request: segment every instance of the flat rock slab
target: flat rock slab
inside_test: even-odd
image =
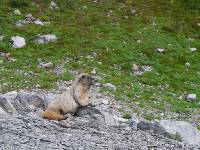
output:
[[[165,120],[161,120],[160,123],[161,126],[169,133],[174,134],[178,133],[181,137],[184,142],[188,144],[196,145],[200,145],[200,134],[199,130],[198,130],[190,124],[186,122],[182,121]]]

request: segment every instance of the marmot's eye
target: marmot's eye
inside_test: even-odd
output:
[[[83,74],[82,79],[85,79],[87,77],[84,75]]]

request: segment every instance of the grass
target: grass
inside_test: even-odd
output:
[[[199,78],[200,70],[199,66],[200,48],[200,27],[198,26],[200,10],[200,2],[197,0],[188,1],[180,0],[167,1],[163,0],[151,0],[147,1],[143,0],[111,0],[107,1],[103,0],[96,3],[88,0],[61,0],[57,2],[60,8],[54,11],[49,9],[50,0],[33,1],[29,0],[1,0],[0,5],[0,34],[5,36],[4,40],[0,43],[0,52],[10,52],[12,56],[18,60],[11,62],[0,57],[0,63],[0,74],[1,94],[12,90],[27,89],[31,89],[37,86],[46,89],[55,88],[55,82],[59,80],[69,80],[73,79],[68,70],[80,70],[86,72],[90,72],[94,67],[103,80],[99,81],[103,83],[109,82],[117,86],[117,92],[110,92],[115,95],[117,100],[128,100],[141,107],[139,108],[165,111],[167,105],[171,111],[187,114],[190,109],[199,109],[198,100],[193,103],[182,100],[177,100],[179,96],[189,93],[196,93],[199,100],[200,94]],[[23,27],[16,27],[15,22],[20,19],[24,19],[24,16],[29,13],[44,21],[50,22],[50,25],[40,26],[30,24]],[[64,62],[65,66],[65,74],[57,76],[54,72],[54,69],[41,69],[37,68],[38,62],[38,58],[46,62],[51,61],[55,66]],[[39,34],[52,34],[56,35],[59,38],[57,42],[40,45],[33,42],[34,38]],[[134,63],[141,65],[148,65],[153,67],[153,71],[145,73],[141,76],[132,75],[132,64]],[[25,38],[27,44],[24,48],[16,49],[12,48],[9,44],[10,37],[19,35]],[[21,16],[13,15],[14,9],[18,9],[22,12]],[[165,48],[165,53],[156,53],[155,48]],[[26,77],[23,72],[33,71],[34,76]],[[198,51],[192,52],[188,49],[191,47],[196,47]],[[187,62],[191,63],[189,67],[185,65]],[[136,10],[136,14],[131,13],[132,10]],[[152,118],[152,116],[147,114],[147,118]],[[138,44],[138,39],[142,42]],[[92,55],[96,53],[95,57]]]

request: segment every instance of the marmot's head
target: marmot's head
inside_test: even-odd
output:
[[[93,83],[94,79],[90,76],[87,74],[80,74],[78,78],[77,82],[83,86],[83,88],[86,88],[84,89],[89,90],[91,86]]]
[[[94,80],[90,75],[86,74],[80,74],[76,79],[74,83],[73,89],[74,91],[74,96],[78,102],[81,106],[87,106],[89,103],[88,92],[90,88],[93,83]]]

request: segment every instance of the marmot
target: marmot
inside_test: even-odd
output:
[[[53,100],[49,103],[46,109],[42,114],[42,115],[44,119],[53,120],[61,120],[66,119],[65,115],[69,113],[73,114],[76,113],[77,109],[80,107],[86,106],[89,105],[89,101],[88,92],[93,82],[93,78],[87,74],[80,74],[75,80],[72,86],[69,90],[65,91],[59,95]]]

